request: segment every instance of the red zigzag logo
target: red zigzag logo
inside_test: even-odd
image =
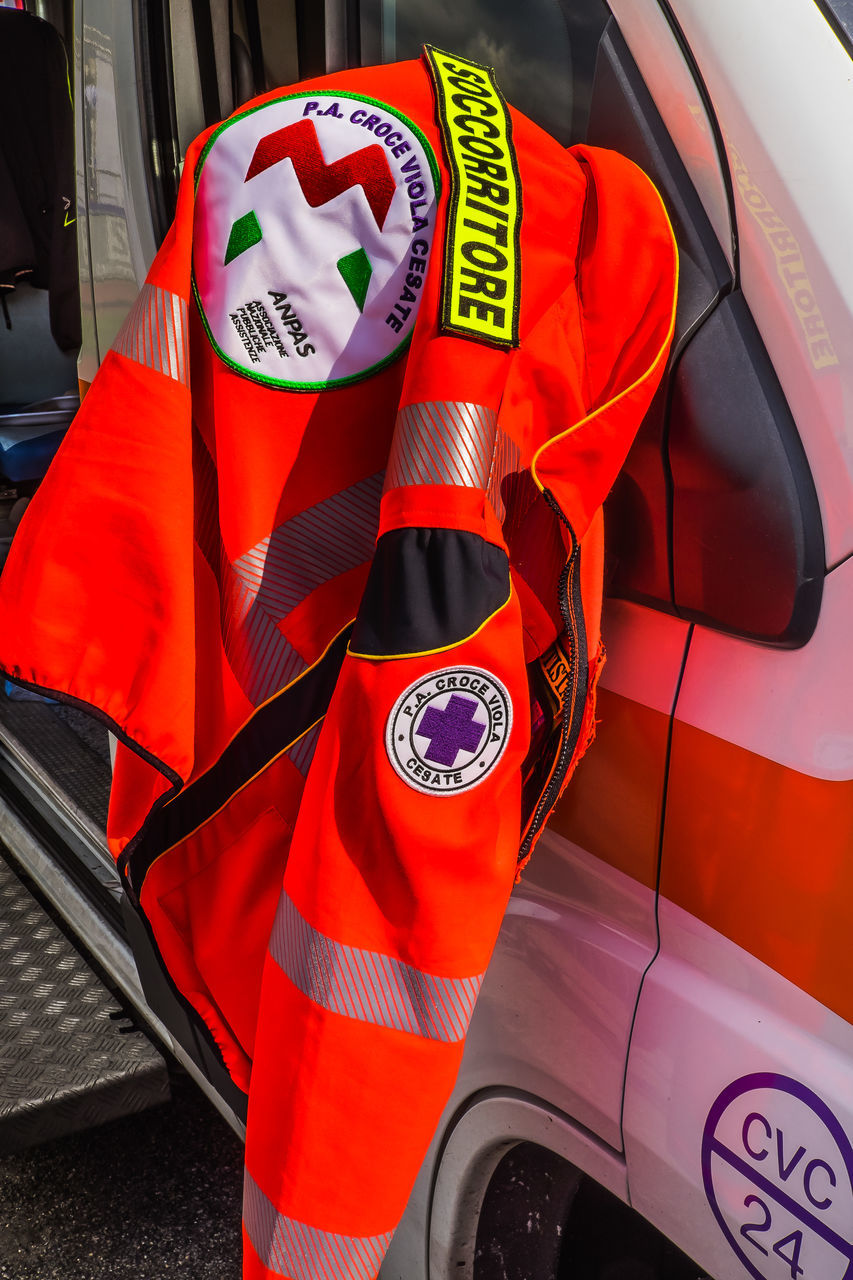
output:
[[[247,181],[283,160],[289,158],[309,206],[316,208],[357,184],[362,187],[378,227],[382,229],[396,189],[396,185],[384,149],[378,144],[370,145],[327,165],[321,149],[313,121],[306,119],[287,126],[261,139],[257,145],[245,179]]]

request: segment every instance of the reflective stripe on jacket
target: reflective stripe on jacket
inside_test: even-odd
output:
[[[0,587],[0,663],[13,678],[97,709],[120,737],[107,832],[131,901],[144,916],[176,989],[207,1027],[238,1087],[249,1092],[244,1275],[370,1279],[377,1271],[457,1073],[465,1034],[514,880],[592,733],[603,558],[601,508],[661,376],[671,335],[677,270],[673,236],[655,189],[633,165],[613,153],[580,146],[568,151],[504,103],[488,70],[433,49],[420,61],[339,73],[257,99],[189,148],[174,226],[16,538]]]

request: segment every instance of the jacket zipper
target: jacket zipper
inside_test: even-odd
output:
[[[555,766],[548,783],[538,802],[519,851],[519,862],[523,862],[529,855],[534,841],[557,801],[579,739],[588,689],[588,654],[580,585],[580,545],[570,524],[550,490],[543,490],[543,496],[570,534],[571,550],[561,575],[558,588],[559,604],[565,630],[571,644],[569,686],[568,696],[563,701],[561,742]]]

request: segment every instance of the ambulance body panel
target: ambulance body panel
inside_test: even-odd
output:
[[[714,1280],[740,1280],[748,1274],[783,1278],[793,1273],[828,1280],[848,1274],[853,1209],[849,1136],[853,1130],[853,1027],[728,938],[662,897],[659,904],[661,951],[645,980],[634,1029],[626,1083],[624,1127],[631,1205],[683,1245]]]

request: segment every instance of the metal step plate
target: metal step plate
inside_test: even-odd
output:
[[[91,824],[100,831],[105,830],[111,779],[107,730],[101,725],[78,709],[62,704],[29,699],[25,691],[18,691],[16,697],[8,696],[0,687],[0,741],[9,740],[12,747],[18,746],[32,757],[48,786],[62,794]]]
[[[115,999],[0,855],[0,1152],[11,1152],[163,1103],[169,1100],[168,1074],[164,1059],[143,1033],[134,1028]]]

